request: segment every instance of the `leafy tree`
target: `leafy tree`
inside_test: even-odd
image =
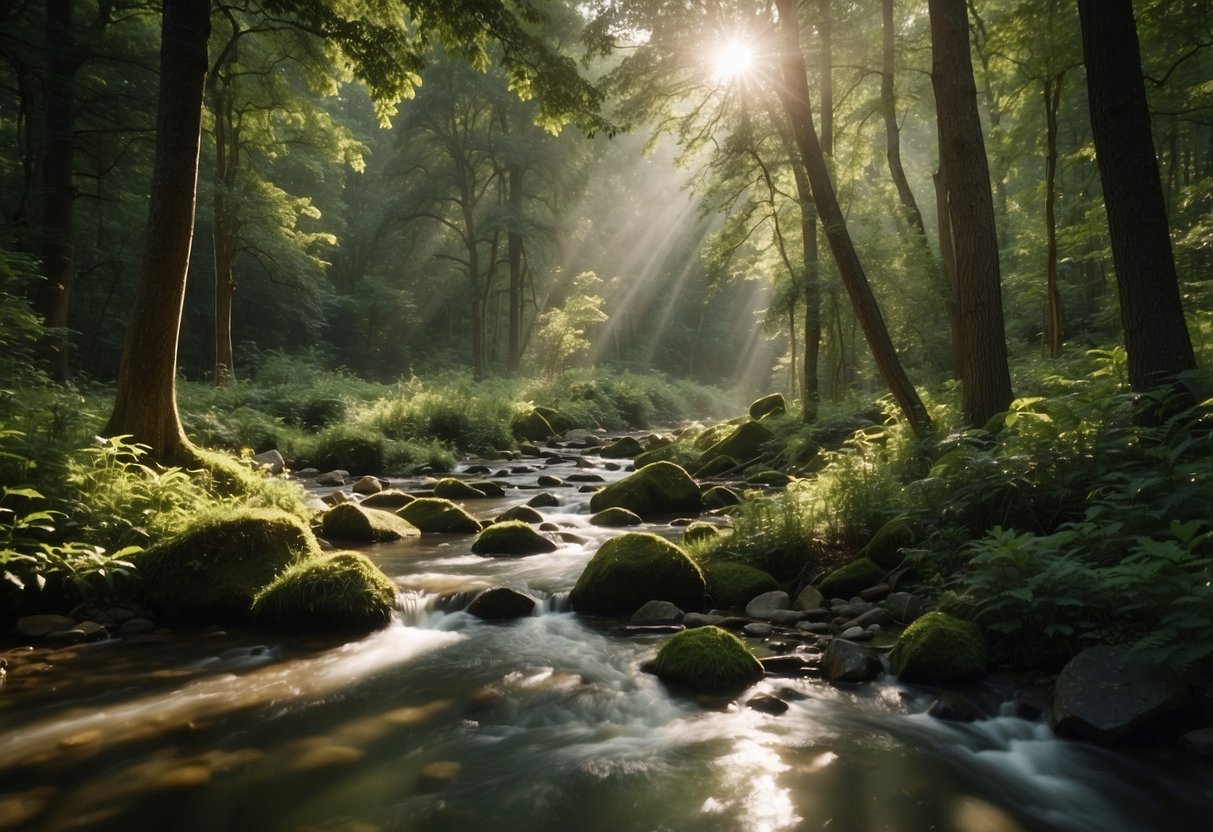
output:
[[[594,272],[583,272],[574,278],[570,294],[562,306],[550,308],[539,316],[532,346],[535,363],[544,374],[551,376],[559,375],[574,357],[588,352],[591,342],[586,336],[590,327],[606,322],[608,317],[603,310],[604,298],[593,291],[602,283]]]

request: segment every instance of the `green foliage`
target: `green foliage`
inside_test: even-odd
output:
[[[599,295],[593,293],[594,287],[601,282],[593,272],[584,272],[574,277],[572,289],[563,306],[551,308],[539,316],[533,339],[532,353],[541,372],[549,376],[559,375],[574,357],[587,353],[591,345],[586,335],[589,327],[606,322],[607,316],[602,309],[604,299]]]

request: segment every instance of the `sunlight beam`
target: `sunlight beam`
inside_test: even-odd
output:
[[[717,81],[723,83],[748,74],[754,66],[755,56],[753,49],[749,44],[737,39],[731,39],[724,44],[715,55],[714,64],[714,76]]]

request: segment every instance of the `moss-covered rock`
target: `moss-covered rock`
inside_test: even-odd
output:
[[[706,587],[701,569],[679,547],[669,541],[650,533],[626,533],[605,542],[587,564],[571,593],[570,599],[575,610],[585,613],[630,615],[649,600],[667,600],[685,610],[694,611],[702,609]]]
[[[866,558],[860,558],[831,572],[823,578],[818,587],[825,598],[849,598],[860,593],[861,591],[879,583],[884,579],[885,573],[877,564]]]
[[[720,536],[721,532],[718,527],[709,523],[701,522],[694,522],[684,528],[681,539],[683,544],[686,545],[700,541],[713,539]]]
[[[683,631],[675,635],[659,650],[653,666],[655,674],[665,682],[699,691],[716,692],[731,692],[743,690],[761,680],[764,674],[762,666],[741,640],[724,629],[714,626],[706,626]]]
[[[262,509],[239,509],[223,515],[211,515],[198,520],[180,534],[141,553],[136,559],[142,577],[145,599],[161,620],[176,624],[237,623],[248,621],[254,596],[280,573],[300,560],[320,556],[319,545],[308,527],[298,518],[285,512]]]
[[[712,426],[704,430],[692,440],[692,445],[695,450],[702,452],[724,439],[734,432],[739,425],[747,421],[745,417],[735,419]]]
[[[751,404],[748,412],[751,418],[757,421],[768,415],[785,413],[787,408],[784,396],[777,392],[762,397],[756,400]]]
[[[385,542],[418,536],[420,532],[418,528],[395,514],[377,509],[363,507],[353,503],[343,503],[329,510],[322,517],[322,533],[326,539],[357,543]]]
[[[495,482],[483,480],[476,480],[466,483],[486,497],[505,497],[505,489],[499,484]]]
[[[702,500],[698,486],[683,468],[668,462],[657,462],[643,467],[629,476],[598,491],[591,498],[590,506],[593,513],[612,507],[619,507],[629,509],[642,517],[689,512],[698,513],[702,507]]]
[[[481,499],[487,496],[484,492],[461,480],[451,477],[439,479],[434,488],[434,496],[450,500]]]
[[[905,559],[901,550],[914,544],[916,535],[912,520],[903,516],[898,516],[884,523],[873,535],[860,552],[861,556],[866,557],[884,569],[890,571],[898,567]]]
[[[637,456],[646,451],[635,437],[625,436],[610,443],[599,450],[599,454],[604,457],[613,459],[632,458]]]
[[[519,521],[530,524],[537,524],[543,522],[543,516],[532,507],[523,505],[510,508],[498,515],[495,519],[498,523],[510,521]]]
[[[740,461],[751,461],[759,456],[763,445],[775,439],[775,435],[766,426],[754,421],[746,421],[740,425],[730,434],[704,451],[700,458],[700,466],[704,465],[721,456],[729,456]]]
[[[692,465],[697,462],[699,454],[688,446],[681,443],[672,443],[651,448],[636,456],[634,460],[634,466],[638,469],[659,461],[667,461],[685,467]]]
[[[726,455],[722,455],[712,459],[705,464],[700,465],[697,469],[697,475],[702,478],[721,477],[735,471],[739,468],[739,463],[732,456]]]
[[[391,621],[396,594],[395,585],[365,556],[351,552],[339,552],[294,564],[258,593],[252,604],[252,617],[258,624],[278,628],[313,631],[367,632],[384,627]]]
[[[535,495],[528,500],[526,505],[535,508],[552,507],[560,505],[559,498],[549,492],[545,491]]]
[[[415,497],[398,489],[388,489],[367,497],[359,504],[365,508],[372,508],[395,512],[400,508],[414,501]]]
[[[716,509],[725,508],[741,504],[741,496],[734,490],[725,486],[714,486],[703,494],[702,498],[704,507],[708,509]]]
[[[489,526],[483,530],[472,544],[471,551],[476,554],[499,556],[521,556],[544,553],[555,551],[558,547],[552,540],[536,531],[522,521],[508,521]]]
[[[578,429],[579,425],[576,419],[569,415],[563,412],[553,408],[538,405],[534,407],[534,411],[544,418],[555,433],[562,434],[570,430]]]
[[[497,587],[483,591],[472,600],[467,609],[468,614],[486,620],[507,620],[531,616],[536,604],[536,599],[528,595],[506,587]]]
[[[423,533],[478,533],[482,527],[481,523],[457,505],[446,499],[435,497],[418,498],[397,511],[397,515],[412,524]]]
[[[619,507],[612,507],[599,512],[591,516],[590,521],[592,525],[607,528],[620,528],[638,525],[643,522],[642,517],[627,509]]]
[[[890,657],[894,673],[903,681],[944,685],[974,681],[985,674],[987,659],[987,647],[979,628],[973,623],[936,611],[925,614],[907,627],[898,638]]]
[[[724,608],[743,607],[752,599],[762,594],[779,589],[777,581],[767,572],[744,564],[729,562],[718,562],[705,565],[703,571],[706,579],[708,592],[714,605]]]
[[[511,426],[515,437],[535,442],[543,442],[557,433],[546,418],[535,409],[516,419]]]

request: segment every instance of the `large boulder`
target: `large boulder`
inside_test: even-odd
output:
[[[639,440],[630,436],[624,436],[605,446],[598,451],[602,457],[614,459],[631,458],[636,457],[645,451]]]
[[[515,437],[533,442],[542,442],[553,436],[556,432],[546,418],[535,409],[513,421],[512,428]]]
[[[867,558],[860,558],[828,573],[819,583],[818,588],[825,598],[849,598],[857,595],[865,589],[883,581],[886,573],[876,564]]]
[[[322,533],[325,538],[347,542],[359,543],[387,542],[420,535],[418,528],[400,517],[387,511],[363,507],[353,503],[343,503],[327,511],[322,518]]]
[[[531,616],[537,602],[535,598],[527,594],[505,587],[497,587],[483,591],[474,598],[467,608],[467,613],[484,620],[509,620]]]
[[[435,485],[433,490],[436,497],[452,500],[481,499],[487,496],[485,492],[461,480],[452,477],[448,477],[439,480]]]
[[[544,519],[540,513],[530,506],[523,505],[510,508],[495,517],[495,522],[519,521],[531,524],[535,524],[542,523]]]
[[[1052,713],[1053,725],[1058,734],[1104,743],[1116,743],[1148,738],[1163,724],[1176,715],[1187,702],[1188,688],[1182,681],[1151,666],[1120,648],[1100,645],[1086,649],[1068,662],[1059,675],[1055,686]]]
[[[641,517],[634,512],[620,507],[611,507],[592,515],[589,522],[593,525],[606,528],[619,528],[639,525],[643,522]]]
[[[863,646],[842,638],[833,638],[822,657],[821,668],[823,677],[832,684],[845,683],[858,683],[871,681],[879,677],[883,670],[881,662],[874,652]]]
[[[265,626],[296,630],[319,631],[367,632],[384,627],[391,622],[396,595],[395,585],[364,555],[351,552],[339,552],[294,564],[258,593],[253,602],[251,610],[254,621]]]
[[[365,508],[372,508],[394,512],[415,500],[414,496],[393,488],[381,491],[367,497],[359,504]]]
[[[728,435],[704,451],[699,460],[701,467],[719,457],[728,456],[741,462],[747,462],[759,457],[762,446],[776,438],[770,430],[756,421],[745,421]]]
[[[756,400],[751,404],[748,412],[751,418],[757,421],[768,415],[774,414],[778,415],[786,412],[786,400],[781,393],[776,392],[762,397]]]
[[[179,624],[240,623],[248,620],[254,597],[280,573],[297,562],[319,556],[319,545],[309,528],[299,518],[284,512],[266,509],[238,509],[224,514],[209,515],[196,521],[178,535],[136,556],[146,601],[162,621]]]
[[[720,627],[706,626],[683,631],[675,635],[659,650],[653,666],[654,673],[663,681],[698,691],[715,692],[734,692],[742,690],[761,680],[764,674],[762,666],[740,639]]]
[[[426,497],[417,499],[400,508],[396,513],[400,517],[412,524],[424,534],[435,533],[477,533],[482,529],[481,523],[457,505],[446,499],[435,497]]]
[[[710,509],[719,509],[739,505],[741,502],[741,496],[734,490],[725,486],[714,486],[703,494],[703,503],[705,508]]]
[[[581,613],[631,615],[648,600],[666,600],[685,610],[696,611],[702,610],[706,586],[703,575],[699,568],[678,546],[653,533],[624,533],[604,543],[585,567],[570,596],[573,608]]]
[[[714,605],[722,608],[743,607],[755,597],[777,589],[778,585],[775,579],[765,571],[744,564],[727,562],[716,562],[705,565],[704,570],[708,591]]]
[[[981,678],[986,673],[987,647],[979,628],[973,623],[936,610],[918,618],[900,634],[890,656],[893,671],[902,681],[943,685],[968,683]]]
[[[489,526],[481,531],[472,545],[471,550],[474,554],[500,556],[524,556],[555,551],[559,547],[551,539],[541,534],[522,521],[507,521]]]
[[[643,517],[691,512],[698,513],[702,507],[702,500],[698,486],[683,468],[668,462],[657,462],[643,467],[624,479],[604,487],[591,497],[590,507],[592,512],[598,512],[611,507],[625,508]]]

